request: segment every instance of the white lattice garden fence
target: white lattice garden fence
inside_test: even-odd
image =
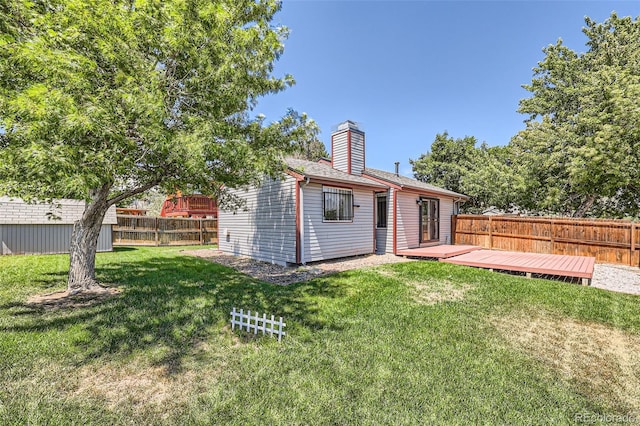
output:
[[[232,330],[234,330],[236,325],[242,330],[249,332],[253,331],[254,334],[258,334],[261,330],[263,335],[268,333],[270,336],[277,335],[279,342],[286,333],[282,330],[287,325],[283,322],[283,318],[281,316],[277,321],[272,314],[269,319],[265,313],[261,315],[256,311],[253,315],[249,309],[245,314],[243,308],[238,311],[233,306],[231,313],[231,322]]]

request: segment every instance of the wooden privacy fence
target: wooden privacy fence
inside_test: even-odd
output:
[[[614,263],[635,266],[640,266],[640,223],[622,220],[607,220],[531,217],[467,215],[457,215],[453,217],[453,240],[455,244],[468,244],[492,249],[525,252],[569,255],[592,256],[600,263]]]
[[[117,215],[117,225],[112,226],[113,245],[149,245],[154,246],[169,245],[217,244],[218,240],[217,233],[217,219],[177,218],[170,218],[124,215]]]

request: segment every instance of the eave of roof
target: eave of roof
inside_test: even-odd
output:
[[[368,176],[386,182],[392,186],[399,187],[400,190],[407,189],[418,191],[426,191],[441,195],[464,199],[468,199],[468,196],[421,182],[414,179],[401,176],[397,177],[390,172],[370,168],[366,168],[363,172],[363,176]]]
[[[389,187],[385,185],[367,178],[349,174],[335,169],[328,165],[305,160],[293,159],[286,159],[287,170],[297,178],[309,178],[309,180],[321,183],[332,183],[370,188],[375,190],[386,189]]]

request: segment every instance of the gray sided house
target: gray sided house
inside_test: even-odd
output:
[[[219,210],[219,247],[222,252],[250,257],[282,265],[297,264],[372,253],[395,253],[403,249],[451,243],[451,215],[457,212],[458,203],[466,201],[466,196],[432,186],[397,174],[365,167],[365,134],[352,122],[348,121],[341,124],[332,135],[332,161],[323,160],[316,162],[290,158],[286,160],[287,172],[279,179],[265,178],[261,185],[244,191],[238,189],[235,193],[246,200],[246,210],[234,212]]]
[[[29,204],[19,199],[14,199],[7,197],[0,197],[0,255],[15,254],[36,254],[69,253],[70,239],[74,222],[82,217],[85,206],[85,201],[65,199],[55,200],[54,205],[46,204]],[[112,225],[117,224],[115,206],[112,206],[105,216],[98,242],[97,251],[112,251]]]

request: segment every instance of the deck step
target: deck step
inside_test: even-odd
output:
[[[444,259],[463,254],[469,253],[473,251],[480,250],[481,248],[477,246],[467,245],[438,245],[435,246],[398,250],[397,249],[396,254],[402,256],[426,258],[431,258]]]

